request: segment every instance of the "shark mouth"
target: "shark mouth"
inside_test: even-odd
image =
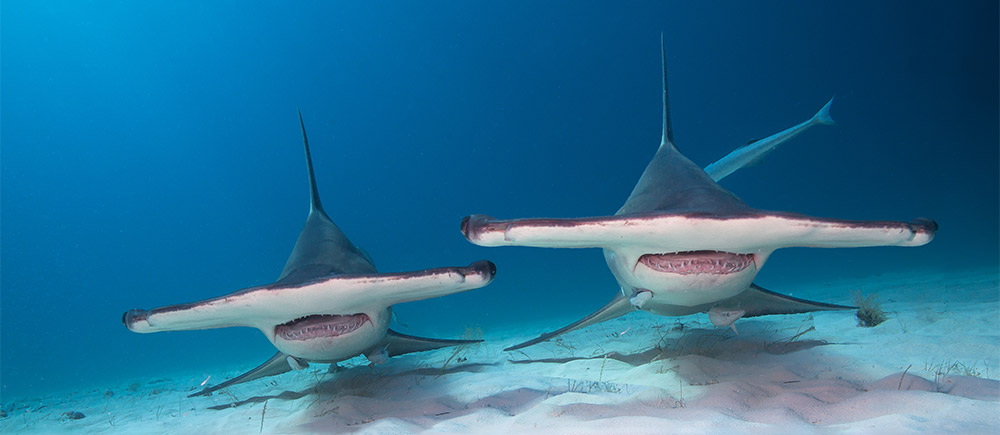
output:
[[[354,332],[367,322],[371,323],[370,317],[363,313],[349,315],[311,315],[293,320],[275,327],[275,335],[283,340],[292,341],[303,341],[318,338],[324,338],[335,337]]]
[[[674,253],[654,254],[646,254],[641,256],[637,264],[642,264],[656,271],[685,275],[702,274],[710,274],[721,275],[739,272],[755,263],[754,254],[742,254],[714,251],[687,251]]]

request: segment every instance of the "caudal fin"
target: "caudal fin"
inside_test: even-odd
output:
[[[830,113],[830,109],[834,98],[831,98],[814,116],[812,119],[814,123],[826,125],[835,125],[835,122]]]

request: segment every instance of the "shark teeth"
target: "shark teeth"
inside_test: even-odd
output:
[[[744,270],[754,263],[754,254],[742,254],[714,251],[686,251],[682,252],[657,254],[646,254],[641,256],[638,263],[660,272],[673,273],[684,275],[701,274],[710,274],[721,275],[735,273]]]
[[[335,337],[354,332],[367,322],[371,322],[370,318],[364,313],[349,315],[310,315],[276,326],[275,331],[276,337],[289,341],[301,341],[319,338]]]

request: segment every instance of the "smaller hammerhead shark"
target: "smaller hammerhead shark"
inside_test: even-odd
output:
[[[394,304],[437,297],[483,287],[491,282],[496,272],[495,264],[481,260],[464,267],[449,267],[398,273],[378,273],[371,258],[349,240],[323,209],[316,184],[307,136],[300,111],[299,117],[304,143],[310,189],[310,210],[305,224],[277,281],[271,284],[244,289],[219,297],[149,310],[133,309],[123,314],[122,321],[129,330],[140,333],[244,326],[258,328],[279,351],[268,361],[244,374],[188,396],[206,395],[232,385],[307,367],[310,362],[335,363],[363,354],[374,363],[381,363],[391,356],[477,342],[481,340],[446,340],[408,336],[389,329]]]

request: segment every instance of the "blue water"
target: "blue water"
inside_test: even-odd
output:
[[[182,371],[213,374],[219,366],[263,362],[274,350],[259,331],[241,328],[142,335],[129,332],[119,321],[124,310],[192,301],[275,280],[307,215],[307,186],[295,108],[301,108],[311,139],[320,191],[330,216],[386,272],[494,261],[500,270],[494,284],[480,290],[396,307],[403,333],[458,337],[470,323],[496,331],[546,316],[579,317],[603,305],[618,289],[599,251],[476,247],[457,231],[462,216],[480,212],[503,218],[542,216],[567,217],[611,214],[621,205],[660,141],[660,32],[666,40],[675,139],[681,151],[704,166],[752,138],[762,138],[808,118],[833,95],[837,127],[817,127],[773,153],[761,166],[741,170],[721,183],[754,207],[838,218],[909,220],[920,216],[936,219],[942,229],[927,247],[777,251],[756,281],[773,290],[801,295],[795,288],[844,277],[865,277],[885,273],[998,267],[998,7],[996,1],[906,2],[628,2],[628,8],[601,2],[181,2],[60,2],[4,1],[0,13],[0,198],[0,394],[7,397],[86,388],[127,378]]]

